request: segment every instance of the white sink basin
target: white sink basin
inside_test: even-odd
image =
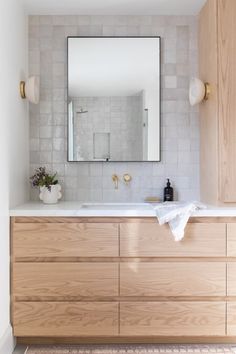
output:
[[[92,210],[151,210],[153,209],[151,205],[146,203],[84,203],[86,204],[82,204],[81,208],[83,209]]]

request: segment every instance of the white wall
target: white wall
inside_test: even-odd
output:
[[[27,19],[24,13],[20,0],[0,0],[0,183],[1,187],[0,210],[0,354],[6,354],[11,353],[13,342],[11,338],[9,311],[10,300],[9,295],[9,210],[10,205],[14,205],[25,201],[28,197],[27,177],[28,173],[28,124],[27,103],[19,97],[19,81],[25,78],[27,73]]]

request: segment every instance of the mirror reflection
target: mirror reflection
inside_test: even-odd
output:
[[[68,161],[160,161],[160,37],[68,37]]]

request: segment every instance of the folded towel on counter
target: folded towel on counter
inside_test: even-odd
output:
[[[184,235],[184,231],[190,216],[194,213],[193,212],[199,209],[205,209],[206,207],[205,205],[199,202],[194,201],[194,202],[165,202],[159,205],[154,206],[159,224],[162,225],[165,223],[168,223],[175,240],[175,241],[179,241],[183,239]]]

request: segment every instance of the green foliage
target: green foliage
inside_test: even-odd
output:
[[[39,167],[39,168],[35,170],[35,174],[34,175],[30,177],[30,180],[32,187],[46,187],[50,192],[51,190],[51,186],[54,185],[58,184],[58,180],[56,178],[57,173],[53,174],[53,175],[46,172],[46,168],[44,167]]]

